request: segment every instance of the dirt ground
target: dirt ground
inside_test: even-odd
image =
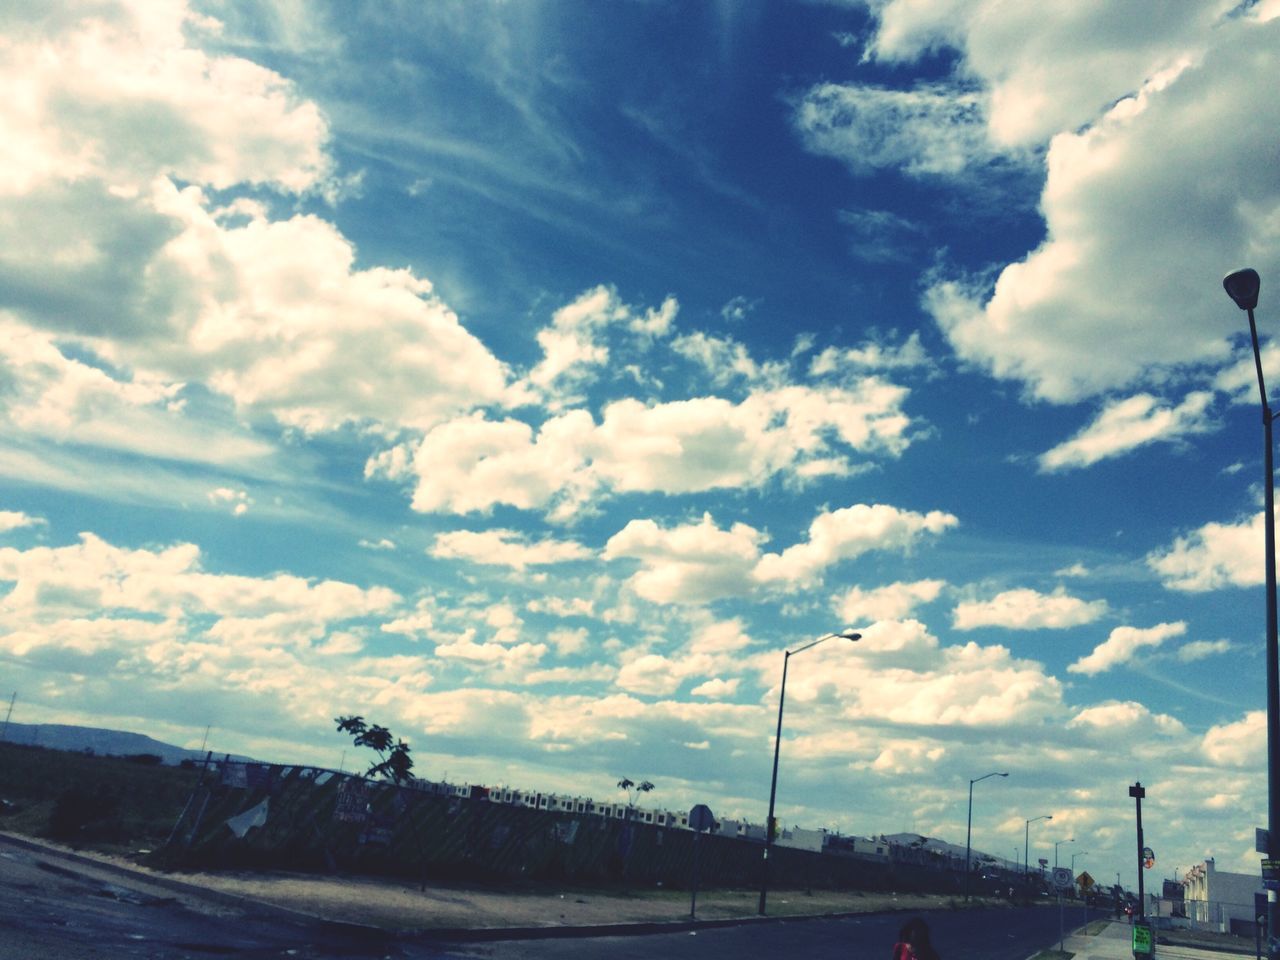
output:
[[[630,890],[543,889],[536,892],[469,887],[431,886],[380,878],[266,872],[162,873],[141,867],[131,858],[71,849],[40,840],[35,842],[52,853],[62,852],[127,869],[146,876],[183,883],[254,902],[260,902],[335,921],[366,924],[399,931],[527,927],[584,926],[688,920],[690,913],[690,892],[660,889]],[[942,909],[965,906],[959,898],[952,896],[841,891],[774,889],[768,893],[768,913],[772,916],[798,916]],[[712,920],[754,916],[757,911],[759,890],[700,890],[697,897],[697,919]],[[1008,905],[974,898],[973,905]]]
[[[358,877],[337,878],[278,874],[181,874],[184,881],[319,916],[401,930],[597,925],[688,920],[692,901],[689,891],[646,890],[629,892],[573,890],[538,892],[515,892],[430,886],[421,891],[418,885]],[[954,898],[932,895],[778,890],[769,892],[768,911],[773,917],[908,910],[944,909],[956,902]],[[700,890],[697,899],[697,919],[708,920],[755,916],[758,905],[758,890]]]

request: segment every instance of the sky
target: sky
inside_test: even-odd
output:
[[[100,725],[272,761],[361,766],[332,718],[356,713],[407,740],[421,777],[614,799],[620,778],[654,782],[648,804],[764,822],[785,651],[849,628],[862,640],[829,639],[789,659],[778,791],[781,822],[863,835],[909,831],[963,843],[973,786],[973,847],[1004,859],[1044,858],[1136,886],[1133,782],[1143,783],[1149,884],[1212,856],[1220,869],[1258,874],[1253,831],[1266,820],[1262,430],[1246,317],[1221,290],[1225,273],[1249,265],[1263,276],[1258,319],[1268,377],[1279,384],[1280,98],[1268,95],[1280,64],[1280,2],[1007,3],[999,0],[299,2],[295,0],[53,0],[0,7],[0,693],[16,697],[14,721]]]

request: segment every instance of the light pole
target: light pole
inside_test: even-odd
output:
[[[1223,281],[1224,289],[1239,308],[1247,312],[1261,404],[1264,435],[1264,524],[1266,615],[1267,735],[1268,780],[1267,859],[1273,862],[1280,857],[1280,659],[1277,637],[1276,558],[1272,426],[1274,417],[1267,399],[1254,313],[1260,290],[1260,277],[1254,269],[1246,268],[1230,273]],[[1268,936],[1267,957],[1271,960],[1280,960],[1280,941],[1277,937],[1277,903],[1275,890],[1268,890],[1267,923]]]
[[[769,855],[773,840],[776,791],[787,672],[787,668],[790,657],[805,651],[829,639],[838,638],[855,642],[861,638],[861,634],[850,629],[839,632],[827,634],[793,651],[784,651],[784,665],[780,690],[778,714],[769,803],[763,859],[762,882],[758,906],[758,915],[765,916],[769,873]]]
[[[965,896],[966,902],[970,897],[970,886],[971,882],[970,871],[972,809],[973,803],[973,787],[975,783],[996,776],[1007,778],[1008,772],[993,772],[969,781],[969,791],[968,812],[966,836],[965,879]]]
[[[1059,865],[1058,858],[1058,847],[1064,843],[1073,843],[1075,838],[1069,838],[1069,839],[1057,841],[1054,842],[1054,868],[1057,869]]]
[[[1071,854],[1071,869],[1073,877],[1075,876],[1074,866],[1074,862],[1077,857],[1083,857],[1088,855],[1088,851],[1084,851]]]
[[[1031,822],[1036,822],[1040,820],[1052,820],[1052,815],[1044,815],[1037,817],[1025,820],[1024,839],[1024,883],[1029,875],[1029,826]]]

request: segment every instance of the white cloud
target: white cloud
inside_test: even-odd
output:
[[[728,531],[718,528],[710,514],[704,514],[700,522],[664,529],[652,520],[632,520],[606,543],[603,555],[605,560],[632,559],[640,561],[641,569],[628,580],[635,593],[655,603],[704,603],[721,597],[739,595],[749,588],[751,573],[757,563],[763,535],[746,524],[736,523]]]
[[[970,166],[990,161],[995,154],[987,136],[984,100],[979,94],[938,85],[922,86],[912,90],[895,90],[869,86],[844,86],[827,82],[809,89],[797,105],[793,120],[808,150],[839,158],[859,175],[881,168],[899,169],[911,176],[958,174]]]
[[[523,570],[530,566],[543,566],[583,559],[593,554],[578,542],[545,539],[531,542],[526,536],[514,530],[494,528],[481,531],[462,530],[438,534],[429,552],[435,557],[467,560],[475,563],[506,566],[516,570]]]
[[[914,332],[900,344],[885,343],[872,341],[855,348],[840,349],[833,347],[826,348],[811,361],[809,372],[814,376],[834,376],[841,377],[858,375],[867,370],[882,370],[920,367],[929,365],[930,361],[920,341],[919,332]]]
[[[836,598],[834,608],[842,622],[859,624],[882,620],[900,620],[911,616],[917,606],[937,599],[946,583],[940,580],[922,580],[913,582],[899,582],[876,588],[868,589],[853,587],[841,597]]]
[[[936,536],[957,525],[959,521],[955,516],[939,511],[922,514],[881,504],[870,505],[861,504],[818,515],[810,525],[808,542],[787,548],[780,554],[764,554],[755,571],[755,580],[764,583],[778,583],[798,587],[813,581],[827,567],[839,561],[853,558],[872,550],[907,550],[927,534]]]
[[[32,516],[20,511],[0,510],[0,533],[5,533],[14,530],[34,526],[42,525],[47,522],[42,518]]]
[[[1235,648],[1230,640],[1220,639],[1212,641],[1193,641],[1183,644],[1177,651],[1178,660],[1186,663],[1195,662],[1209,657],[1226,653]]]
[[[245,491],[222,487],[209,491],[207,498],[210,503],[219,506],[226,506],[234,516],[242,516],[247,513],[254,500]]]
[[[839,443],[862,455],[898,455],[907,447],[909,419],[900,409],[907,391],[874,377],[867,377],[848,388],[783,387],[753,391],[740,403],[714,396],[647,405],[631,398],[608,404],[598,425],[587,410],[572,410],[547,419],[538,430],[518,419],[490,420],[477,413],[431,428],[414,450],[399,445],[369,461],[366,474],[416,479],[412,503],[418,511],[468,513],[503,504],[527,510],[548,508],[553,519],[568,519],[591,498],[610,492],[688,493],[726,488],[758,487],[778,476],[797,482],[811,475],[852,472]]]
[[[715,678],[693,687],[689,693],[693,696],[697,696],[715,700],[721,700],[735,696],[740,682],[739,677],[728,680]]]
[[[1159,575],[1167,588],[1191,592],[1202,592],[1229,586],[1251,586],[1262,583],[1264,578],[1264,514],[1260,512],[1248,520],[1230,524],[1211,522],[1184,537],[1178,537],[1170,547],[1162,551],[1154,551],[1146,557],[1146,564]]]
[[[1152,731],[1168,737],[1184,737],[1187,732],[1185,726],[1175,718],[1164,714],[1153,714],[1145,705],[1132,701],[1110,701],[1080,710],[1067,724],[1068,728],[1081,728],[1088,729],[1106,738],[1108,742],[1114,742],[1116,735],[1124,736],[1126,731]]]
[[[1202,754],[1213,764],[1226,767],[1255,767],[1265,765],[1266,725],[1266,711],[1250,711],[1239,721],[1212,727],[1205,733],[1201,745]]]
[[[1151,628],[1118,627],[1112,630],[1107,639],[1088,655],[1067,666],[1068,671],[1093,676],[1130,661],[1142,648],[1159,646],[1167,639],[1185,634],[1187,625],[1183,622],[1162,623]]]
[[[1004,591],[985,601],[972,600],[959,603],[953,612],[953,627],[958,630],[968,630],[983,627],[998,627],[1010,629],[1063,629],[1093,622],[1107,612],[1106,600],[1087,601],[1068,595],[1063,587],[1059,587],[1050,595],[1026,588]]]
[[[819,580],[827,567],[874,550],[907,551],[925,535],[938,535],[958,523],[955,517],[937,510],[921,514],[880,504],[858,505],[820,514],[810,524],[807,541],[775,553],[761,554],[760,547],[766,536],[746,524],[738,523],[723,531],[707,513],[699,522],[665,529],[652,520],[634,520],[606,543],[604,559],[637,559],[642,569],[628,581],[638,595],[657,603],[705,603],[719,598],[745,595],[762,586],[793,590]]]
[[[1206,432],[1214,427],[1206,416],[1213,395],[1207,392],[1193,392],[1177,407],[1165,406],[1156,398],[1146,393],[1108,403],[1092,423],[1081,430],[1076,436],[1041,455],[1038,462],[1042,472],[1054,472],[1089,466],[1104,459],[1119,456],[1139,447],[1155,442],[1175,442],[1188,435]]]
[[[1168,15],[1153,19],[1122,6],[1083,7],[1068,0],[1049,0],[1031,7],[1012,7],[995,0],[890,0],[876,4],[878,23],[867,53],[873,58],[892,62],[912,59],[945,45],[963,52],[963,73],[982,81],[988,92],[991,137],[1000,144],[1034,144],[1061,130],[1076,129],[1095,117],[1097,110],[1133,91],[1140,82],[1200,48],[1220,17],[1237,5],[1230,0],[1182,4]]]
[[[1248,16],[1213,22],[1235,4],[1190,4],[1105,69],[1097,59],[1127,48],[1075,43],[1040,64],[998,47],[986,68],[972,61],[973,47],[991,27],[980,19],[962,21],[969,68],[976,66],[994,83],[992,129],[1009,141],[1052,136],[1047,156],[1047,181],[1040,202],[1048,236],[1025,260],[1004,267],[993,288],[940,278],[928,291],[924,301],[960,356],[999,377],[1021,380],[1033,396],[1059,403],[1168,378],[1192,363],[1218,364],[1228,357],[1228,337],[1241,326],[1219,285],[1224,266],[1249,261],[1266,275],[1280,272],[1280,255],[1272,221],[1280,193],[1256,181],[1256,160],[1269,149],[1266,131],[1280,125],[1280,104],[1269,100],[1255,107],[1253,93],[1268,83],[1280,20],[1263,23]],[[1080,8],[1079,36],[1104,37],[1120,7]],[[1095,99],[1072,103],[1072,77]],[[1039,28],[1028,33],[1038,45],[1052,40],[1055,32]],[[1018,87],[1028,70],[1044,81]]]

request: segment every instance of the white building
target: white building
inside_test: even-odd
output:
[[[1222,932],[1233,932],[1233,926],[1243,931],[1254,922],[1254,894],[1263,892],[1261,877],[1216,870],[1214,858],[1188,868],[1185,877],[1185,907],[1188,919],[1197,927],[1205,927]]]

